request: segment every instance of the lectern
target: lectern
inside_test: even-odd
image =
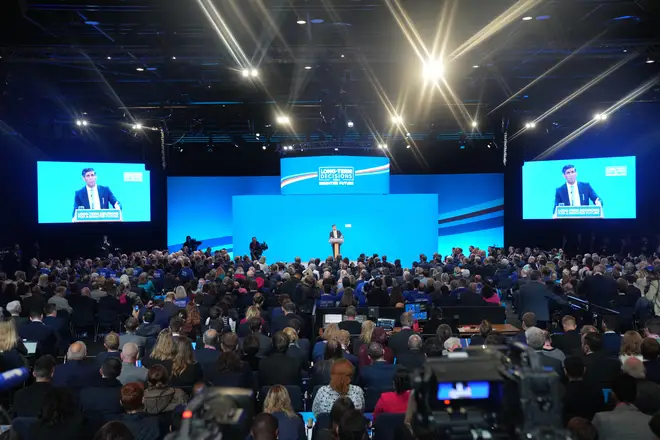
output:
[[[336,258],[340,253],[340,248],[344,241],[344,240],[343,236],[342,238],[330,238],[329,241],[331,244],[333,253],[333,257]]]

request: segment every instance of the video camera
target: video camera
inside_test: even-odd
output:
[[[446,357],[428,359],[423,369],[413,375],[413,391],[415,410],[411,426],[418,439],[503,439],[568,438],[563,430],[559,378],[554,372],[544,371],[539,354],[519,343],[514,343],[508,346],[496,347],[492,346],[451,353]]]
[[[189,402],[182,415],[180,429],[166,436],[165,440],[207,440],[240,439],[246,438],[249,431],[252,417],[253,391],[249,389],[213,387],[204,389]]]

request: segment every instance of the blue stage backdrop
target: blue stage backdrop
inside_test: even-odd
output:
[[[588,183],[592,190],[591,194],[598,197],[602,201],[603,219],[636,219],[636,177],[635,156],[621,157],[526,162],[523,167],[522,176],[523,210],[523,219],[553,219],[555,204],[559,206],[570,206],[567,183],[562,170],[567,165],[573,166],[577,174],[576,181],[580,190],[579,197],[585,192],[581,205],[595,205],[594,200],[590,200],[586,190],[583,189]],[[556,195],[563,190],[563,195]]]
[[[354,194],[389,194],[389,182],[390,163],[388,157],[340,156],[317,156],[313,157],[281,158],[281,195]]]
[[[82,170],[86,168],[93,168],[96,173],[98,187],[108,187],[119,202],[122,210],[122,218],[124,222],[145,222],[151,220],[150,183],[150,172],[145,169],[145,164],[107,163],[69,162],[41,162],[37,162],[38,218],[38,223],[72,223],[73,216],[75,193],[86,186],[82,176]]]
[[[304,261],[314,258],[323,258],[332,255],[328,241],[332,223],[336,224],[346,240],[341,249],[341,254],[355,260],[360,253],[386,255],[392,260],[399,258],[407,264],[417,259],[421,252],[428,255],[435,252],[437,236],[437,199],[434,195],[407,194],[403,195],[327,195],[320,201],[316,196],[237,196],[233,198],[233,234],[235,242],[234,252],[242,255],[249,254],[249,242],[253,236],[268,243],[267,261],[291,261],[298,256]],[[379,210],[380,206],[408,206],[415,206],[414,215],[390,215]],[[255,206],[259,206],[264,215],[253,215]],[[344,206],[352,208],[339,209]]]
[[[461,175],[390,175],[390,191],[391,195],[420,194],[435,195],[437,201],[436,224],[436,251],[445,256],[455,245],[467,249],[471,244],[483,248],[493,245],[503,246],[503,176],[499,174],[465,174]],[[202,247],[225,248],[233,253],[235,232],[232,226],[232,197],[252,195],[280,195],[280,177],[169,177],[168,182],[168,246],[171,251],[179,250],[188,234],[203,242]],[[293,224],[303,237],[311,236],[307,231],[317,225],[327,236],[332,220],[326,222],[323,211],[330,213],[361,210],[371,214],[373,224],[384,221],[385,216],[402,220],[402,225],[394,231],[404,242],[408,242],[406,227],[413,230],[416,219],[423,223],[422,212],[427,213],[425,208],[411,201],[404,201],[396,205],[375,202],[376,196],[372,196],[370,202],[363,206],[348,205],[340,202],[334,205],[312,201],[310,206],[301,206],[290,212],[286,227]],[[275,215],[273,209],[267,211],[254,202],[250,217],[259,220],[276,231],[282,226],[270,219]],[[296,219],[302,211],[315,212],[311,224],[304,224]],[[322,244],[320,258],[326,256],[330,248],[326,239]],[[274,245],[269,242],[270,249],[265,254],[273,262]],[[343,232],[351,231],[341,226],[349,222],[341,220],[334,221]],[[347,253],[342,250],[350,259],[358,256]],[[241,245],[246,249],[250,239]],[[406,266],[412,262],[401,259]],[[389,235],[383,235],[384,240],[389,239]],[[391,258],[400,258],[390,253]],[[370,252],[367,248],[359,252]],[[298,253],[306,252],[304,247]]]

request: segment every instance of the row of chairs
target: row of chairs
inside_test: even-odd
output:
[[[289,385],[285,386],[289,394],[294,411],[299,412],[311,411],[312,405],[317,392],[323,385],[319,385],[315,386],[311,393],[304,393],[302,386],[296,386]],[[365,406],[364,411],[369,413],[374,411],[377,402],[383,392],[393,391],[392,387],[385,387],[381,389],[364,389],[365,397]],[[259,406],[263,407],[264,402],[271,386],[263,386],[259,388],[258,400]]]

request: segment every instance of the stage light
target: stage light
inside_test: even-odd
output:
[[[109,56],[108,55],[107,60],[111,60],[112,58],[113,57]]]
[[[525,124],[525,128],[528,129],[532,129],[536,127],[536,123],[534,122],[529,122]]]
[[[334,148],[334,151],[339,151],[339,148]]]
[[[255,135],[257,139],[258,138],[260,137],[260,133],[256,133]]]
[[[145,70],[145,69],[141,67],[137,67],[136,70],[137,71],[141,72]]]
[[[443,77],[444,69],[443,64],[438,60],[428,60],[424,65],[423,71],[423,75],[425,79],[434,81],[439,79]]]
[[[479,65],[476,65],[476,64],[472,66],[474,69],[479,68]]]
[[[304,69],[306,70],[310,70],[313,68],[310,66],[305,66]]]
[[[138,123],[134,124],[132,128],[135,130],[141,130],[143,128],[142,124]]]
[[[345,55],[343,54],[341,54],[341,58],[345,58]]]
[[[411,135],[408,131],[406,134],[407,139],[408,138],[412,137],[411,136]]]
[[[257,77],[258,75],[258,70],[256,69],[251,69],[250,72],[250,76],[253,77]]]
[[[290,119],[289,117],[284,115],[279,115],[281,116],[277,116],[276,121],[279,124],[290,124]]]
[[[248,69],[244,69],[242,72],[242,76],[246,78],[249,77],[250,73],[250,70]]]
[[[393,115],[391,118],[392,123],[397,124],[402,124],[403,122],[403,120],[401,116],[397,115]]]
[[[82,120],[76,120],[76,125],[78,126],[82,126]]]
[[[176,60],[176,56],[172,56],[172,60]]]
[[[656,61],[654,59],[649,57],[649,58],[646,59],[646,63],[648,64],[652,64]]]
[[[530,16],[526,16],[521,19],[524,21],[529,21],[533,19],[534,18]]]
[[[472,121],[471,124],[472,127],[475,128],[479,125],[478,124],[477,121]]]
[[[297,23],[297,24],[302,25],[306,24],[306,21],[301,19],[302,20],[298,20]]]
[[[603,121],[607,119],[607,115],[604,113],[599,113],[594,116],[594,120],[599,121]]]
[[[380,149],[385,149],[387,148],[386,144],[380,143],[378,145],[379,150]]]
[[[266,145],[262,145],[262,150],[266,150],[267,149]]]
[[[411,147],[408,143],[406,146],[406,149],[410,149]]]
[[[354,127],[354,123],[352,121],[348,121],[347,123],[347,127],[349,128],[353,128]]]

